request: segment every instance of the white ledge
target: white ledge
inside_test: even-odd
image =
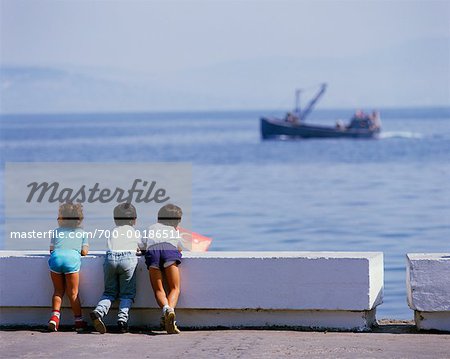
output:
[[[433,329],[450,331],[450,253],[417,253],[415,254],[407,254],[407,292],[408,304],[415,312],[415,316],[416,326],[420,329]]]
[[[183,262],[181,266],[181,293],[177,311],[181,325],[195,326],[259,326],[272,325],[305,326],[318,328],[357,329],[368,329],[375,319],[375,307],[382,302],[383,284],[383,254],[374,252],[361,253],[343,252],[209,252],[205,253],[183,253]],[[26,323],[10,323],[18,308],[27,309],[29,315],[17,321],[27,321],[26,317],[38,319],[45,314],[32,315],[49,307],[53,290],[47,264],[48,254],[44,252],[22,252],[0,251],[0,306],[2,310],[1,325]],[[82,259],[82,268],[80,274],[80,297],[83,307],[89,309],[95,306],[103,291],[103,252],[95,252]],[[148,279],[148,273],[142,257],[137,268],[137,295],[131,314],[132,324],[144,324],[158,320],[158,315],[142,315],[146,311],[157,307]],[[66,299],[63,307],[69,307]],[[140,315],[132,315],[140,311]]]

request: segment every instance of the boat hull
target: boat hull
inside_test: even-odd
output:
[[[283,120],[266,118],[261,118],[261,135],[263,139],[284,138],[376,138],[381,130],[379,129],[346,129],[344,128],[340,129],[335,127],[304,124],[293,124]]]

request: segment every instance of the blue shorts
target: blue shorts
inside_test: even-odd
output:
[[[163,242],[154,245],[148,248],[145,255],[145,261],[148,268],[154,268],[162,270],[175,263],[178,265],[181,263],[182,256],[179,250],[174,246],[172,244]]]
[[[54,250],[51,254],[48,263],[51,271],[58,274],[69,274],[79,272],[81,265],[81,257],[79,252],[75,250]]]

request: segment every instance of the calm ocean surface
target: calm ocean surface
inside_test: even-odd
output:
[[[382,110],[383,132],[380,140],[332,140],[260,141],[259,116],[268,112],[126,114],[1,116],[1,139],[2,183],[4,163],[29,161],[88,162],[191,162],[193,166],[193,230],[214,237],[211,250],[226,250],[245,251],[251,250],[334,251],[382,251],[385,255],[385,302],[378,308],[378,317],[410,319],[413,313],[406,305],[405,278],[405,253],[410,252],[450,252],[450,109],[416,110]],[[337,118],[346,119],[351,116],[351,111],[316,111],[308,121],[332,124]],[[1,213],[5,213],[3,195]]]

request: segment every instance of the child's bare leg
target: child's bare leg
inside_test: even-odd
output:
[[[72,273],[70,274],[66,274],[66,292],[71,304],[72,310],[75,317],[81,317],[82,314],[80,301],[78,296],[79,280],[79,273]]]
[[[176,264],[173,264],[168,267],[164,269],[165,274],[167,279],[167,283],[169,288],[169,293],[167,296],[168,301],[168,305],[172,308],[176,307],[180,292],[180,282],[179,269]]]
[[[162,272],[158,269],[149,267],[149,274],[151,285],[152,286],[157,304],[162,308],[169,303],[167,298],[164,290]]]
[[[60,274],[52,272],[50,272],[50,273],[54,288],[54,291],[52,299],[52,310],[55,311],[60,311],[63,295],[64,297],[65,287],[65,283],[64,274]]]

